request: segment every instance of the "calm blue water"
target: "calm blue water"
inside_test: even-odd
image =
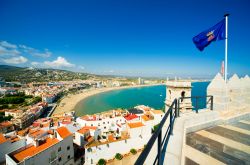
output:
[[[156,109],[162,109],[164,106],[164,102],[166,95],[166,87],[165,85],[161,85],[159,86],[141,87],[137,88],[133,88],[111,91],[94,95],[85,99],[78,103],[75,110],[77,116],[81,116],[87,114],[92,114],[118,108],[128,108],[135,107],[133,106],[144,104],[142,105],[147,105]],[[206,94],[206,89],[208,85],[208,82],[200,82],[196,83],[192,83],[193,88],[192,92],[192,96],[197,95],[201,96],[205,96]],[[205,105],[205,99],[201,100],[200,107],[204,107]]]

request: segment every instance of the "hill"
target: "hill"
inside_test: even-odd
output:
[[[7,81],[7,82],[16,81],[24,83],[33,82],[55,81],[65,81],[79,79],[83,79],[81,80],[87,79],[92,77],[93,78],[97,76],[95,75],[85,73],[81,73],[64,70],[56,69],[33,68],[21,67],[12,66],[6,65],[0,65],[0,77],[1,77]]]

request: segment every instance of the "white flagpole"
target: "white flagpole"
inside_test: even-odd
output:
[[[227,82],[227,78],[228,70],[227,66],[228,60],[227,62],[228,58],[227,60],[228,52],[228,18],[229,14],[226,14],[224,15],[225,19],[225,74],[224,72],[225,76],[225,82]]]

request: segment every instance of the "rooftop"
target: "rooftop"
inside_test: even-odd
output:
[[[137,109],[138,108],[134,108],[127,110],[130,112],[128,113],[137,114],[143,114],[144,113],[143,110]]]
[[[192,86],[191,85],[191,81],[179,80],[175,80],[173,81],[167,81],[166,84],[168,87],[174,87],[187,88],[191,88]]]
[[[60,136],[60,137],[64,139],[65,138],[71,135],[72,133],[65,127],[60,127],[56,129],[56,130]]]
[[[131,128],[135,128],[145,126],[141,123],[143,122],[136,122],[132,123],[128,123],[128,126]]]
[[[129,139],[129,135],[127,131],[121,131],[121,137],[117,139],[115,138],[113,134],[111,134],[107,136],[107,140],[103,141],[98,141],[96,140],[89,143],[85,146],[87,148],[101,145],[108,144],[110,143],[124,140]]]
[[[165,113],[161,110],[152,110],[151,109],[152,113],[157,114],[163,114]]]
[[[1,128],[12,126],[13,124],[9,121],[4,121],[0,123],[0,128],[3,127]]]
[[[86,116],[82,116],[81,119],[88,121],[95,121],[96,120],[96,116],[94,114],[93,116],[85,115]]]
[[[59,142],[59,140],[55,138],[47,138],[43,143],[36,147],[37,146],[32,145],[27,147],[28,148],[23,148],[22,150],[17,152],[12,155],[17,161],[18,162],[20,162],[24,160],[25,158],[34,156],[34,155],[38,154],[38,153],[43,151]]]
[[[96,130],[97,128],[98,127],[90,126],[87,126],[83,127],[76,132],[83,134],[84,134],[90,130]]]
[[[88,129],[81,128],[81,129],[76,132],[79,132],[77,133],[84,134],[90,130]]]
[[[148,121],[153,119],[150,119],[147,115],[143,115],[141,116],[144,121]]]
[[[4,135],[0,133],[0,144],[1,144],[7,141],[7,140],[4,136]]]
[[[40,130],[35,130],[34,132],[30,132],[29,135],[29,136],[33,138],[37,138],[41,136],[42,135],[46,134],[47,132],[43,130],[39,129]]]
[[[125,120],[132,120],[136,118],[137,118],[139,117],[135,114],[129,114],[123,118],[127,119]]]

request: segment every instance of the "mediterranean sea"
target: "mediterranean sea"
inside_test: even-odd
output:
[[[84,99],[76,105],[75,111],[77,116],[80,116],[88,114],[92,114],[119,108],[131,108],[137,105],[146,105],[152,107],[156,109],[161,109],[164,107],[164,103],[166,96],[166,85],[159,85],[157,86],[151,86],[131,88],[110,91],[94,95]],[[205,96],[207,87],[210,82],[196,82],[192,84],[192,96]],[[206,103],[206,99],[200,99],[199,104],[199,108],[204,108]]]

